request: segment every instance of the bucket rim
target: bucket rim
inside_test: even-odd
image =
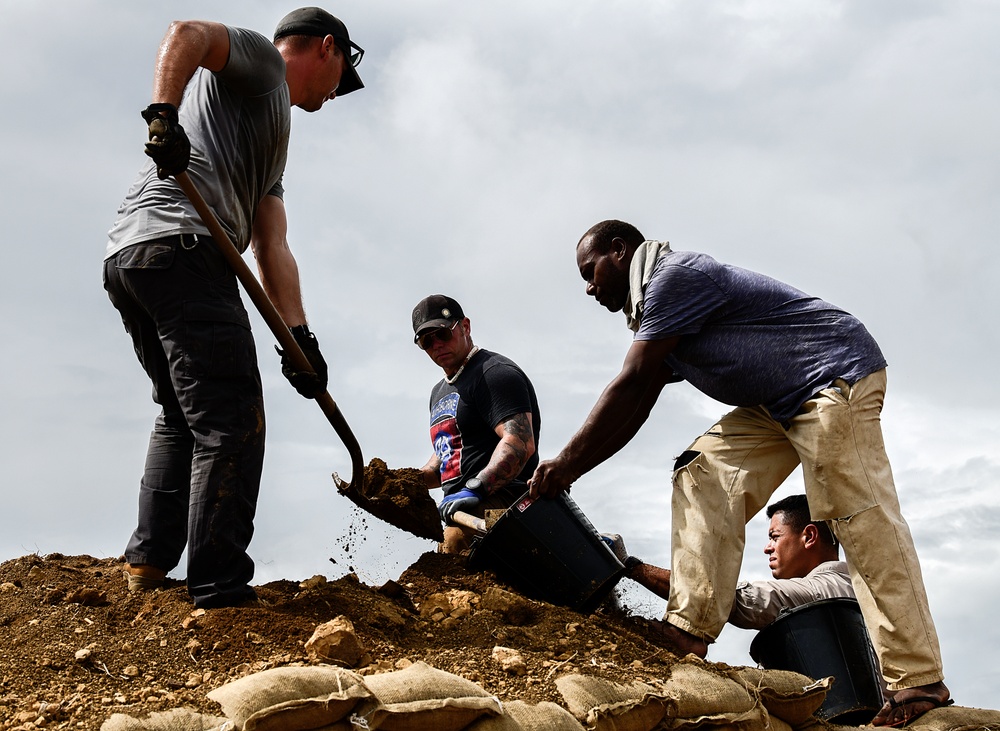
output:
[[[793,615],[824,606],[830,606],[834,605],[854,610],[861,614],[860,605],[857,599],[852,597],[832,597],[815,600],[804,604],[782,609],[774,620],[759,631],[763,631],[779,621]]]

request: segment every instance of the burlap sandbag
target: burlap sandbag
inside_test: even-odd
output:
[[[324,665],[320,666],[275,668],[241,678],[208,693],[208,698],[219,703],[236,728],[245,731],[301,731],[315,729],[337,722],[349,714],[361,700],[372,697],[359,675],[343,668]]]
[[[417,662],[400,671],[367,676],[364,682],[374,697],[360,704],[350,718],[383,731],[460,731],[481,717],[501,715],[502,707],[500,701],[473,682],[456,675],[434,668],[423,662]]]
[[[910,731],[1000,731],[1000,711],[994,710],[950,706],[931,710],[916,719],[906,727]]]
[[[804,675],[790,671],[780,670],[769,670],[747,667],[733,667],[728,670],[728,676],[742,685],[758,698],[771,716],[779,718],[795,728],[813,721],[815,712],[822,704],[831,685],[832,678],[816,680]]]
[[[687,730],[701,727],[722,726],[739,731],[766,731],[768,718],[761,703],[742,685],[732,680],[719,670],[712,671],[705,665],[683,662],[673,665],[670,677],[659,685],[668,698],[668,712],[661,724],[661,728],[671,731]]]
[[[555,683],[571,714],[588,728],[598,731],[652,731],[666,715],[668,697],[662,690],[640,682],[634,682],[624,685],[598,677],[579,675],[565,675],[556,679]]]
[[[101,731],[214,731],[221,728],[227,722],[226,718],[208,715],[186,708],[178,708],[163,712],[154,712],[144,719],[139,719],[123,714],[114,714],[102,724]]]
[[[503,715],[479,719],[467,727],[465,731],[583,731],[583,727],[570,712],[555,703],[545,701],[532,705],[519,700],[504,702],[503,707],[504,711]]]

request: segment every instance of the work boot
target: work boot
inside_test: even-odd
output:
[[[165,584],[166,572],[163,570],[153,566],[145,564],[141,564],[135,565],[125,564],[124,575],[127,580],[128,588],[129,592],[148,591],[162,588]]]

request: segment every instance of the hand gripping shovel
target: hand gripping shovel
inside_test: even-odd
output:
[[[277,340],[281,348],[289,355],[297,371],[313,372],[312,366],[260,284],[195,186],[187,172],[181,172],[174,177],[197,211],[224,257],[235,273],[239,281]],[[361,491],[364,479],[364,461],[359,444],[337,405],[327,390],[315,399],[348,450],[352,463],[352,478],[349,487]]]

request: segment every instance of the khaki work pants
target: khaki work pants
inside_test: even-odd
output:
[[[675,466],[672,505],[672,582],[665,620],[711,643],[719,635],[730,613],[744,549],[746,523],[766,505],[771,495],[801,462],[813,520],[827,520],[843,546],[857,597],[890,691],[936,682],[943,679],[940,651],[911,534],[902,516],[882,438],[880,418],[887,377],[882,369],[851,386],[840,380],[817,394],[784,426],[773,419],[763,407],[740,407],[731,412],[692,444]]]

